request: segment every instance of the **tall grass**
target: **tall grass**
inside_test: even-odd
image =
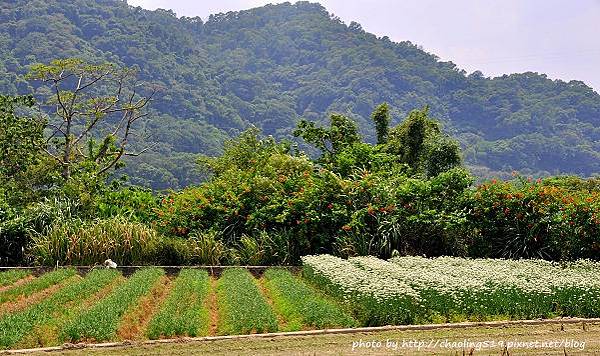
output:
[[[42,265],[53,265],[57,263],[65,265],[93,265],[104,261],[109,258],[121,265],[142,264],[152,264],[156,258],[157,250],[161,242],[160,236],[152,229],[140,223],[130,222],[121,217],[79,223],[63,222],[55,225],[45,234],[38,234],[33,237],[29,251],[36,263]]]

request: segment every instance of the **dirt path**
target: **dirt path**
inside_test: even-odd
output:
[[[197,341],[160,344],[134,345],[126,347],[61,351],[66,355],[186,355],[190,354],[218,356],[225,355],[420,355],[573,355],[600,354],[600,323],[588,323],[584,331],[583,323],[573,324],[553,324],[492,326],[473,326],[457,328],[442,328],[430,330],[401,330],[353,333],[349,334],[327,334],[304,336],[289,336],[230,338],[210,341]],[[502,347],[499,342],[510,347]],[[467,347],[462,346],[466,340]]]
[[[209,314],[210,326],[208,335],[212,336],[216,336],[218,332],[218,312],[217,293],[216,288],[217,290],[217,281],[215,277],[210,277],[209,291],[209,295],[207,299]]]

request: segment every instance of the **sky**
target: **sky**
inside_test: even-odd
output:
[[[530,71],[547,74],[551,79],[581,80],[600,93],[600,0],[363,0],[319,0],[321,4],[348,24],[352,21],[360,23],[365,30],[380,36],[387,36],[394,41],[409,40],[446,61],[450,60],[469,73],[479,69],[486,76],[493,76]],[[248,9],[282,1],[240,0],[128,0],[128,4],[153,10],[157,8],[172,9],[179,16],[199,16],[205,21],[210,14]]]

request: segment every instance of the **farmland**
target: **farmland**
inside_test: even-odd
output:
[[[600,264],[588,261],[560,264],[537,260],[502,260],[450,258],[395,257],[387,261],[371,257],[356,257],[344,259],[328,255],[304,256],[301,271],[272,267],[261,273],[252,274],[245,268],[225,268],[217,275],[211,275],[205,269],[187,268],[169,276],[164,269],[154,267],[140,268],[128,277],[113,269],[95,269],[81,276],[73,269],[60,269],[39,275],[14,271],[0,272],[0,280],[5,284],[0,291],[0,349],[30,348],[59,345],[66,343],[161,339],[167,338],[228,335],[370,326],[565,317],[600,317],[600,282],[596,277]]]

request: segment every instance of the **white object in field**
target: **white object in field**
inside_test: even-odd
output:
[[[104,262],[104,266],[107,268],[116,268],[117,266],[117,264],[113,261],[111,259],[108,259]]]

